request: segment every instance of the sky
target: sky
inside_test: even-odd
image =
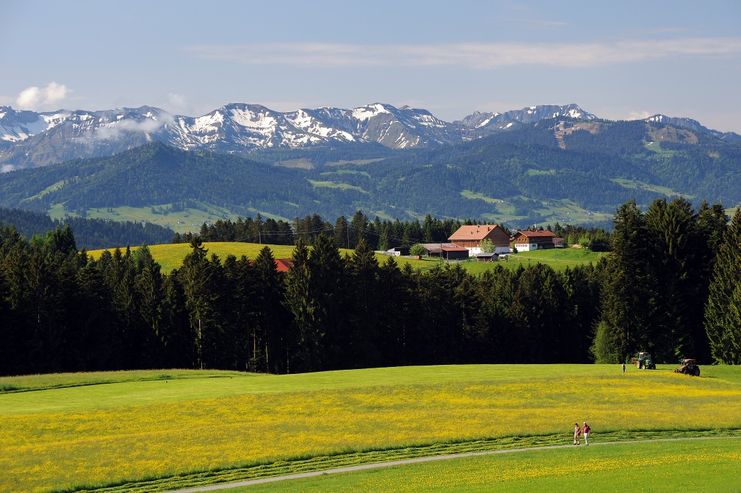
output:
[[[0,105],[43,111],[59,109],[105,109],[151,105],[179,114],[201,115],[230,102],[256,103],[281,111],[323,106],[352,107],[378,102],[424,108],[451,122],[475,111],[505,111],[533,105],[574,103],[603,118],[634,119],[657,113],[694,118],[710,128],[741,133],[741,1],[631,1],[437,1],[216,1],[64,1],[2,0],[0,14]]]

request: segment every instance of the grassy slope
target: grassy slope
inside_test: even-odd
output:
[[[623,377],[616,366],[586,365],[475,365],[457,366],[390,368],[279,376],[226,373],[208,372],[198,379],[198,372],[126,372],[113,375],[120,383],[0,394],[0,419],[3,423],[4,445],[0,450],[0,490],[20,491],[84,483],[104,483],[120,478],[153,477],[200,469],[221,468],[292,457],[320,455],[346,450],[385,449],[407,445],[533,434],[556,434],[567,440],[570,422],[589,419],[597,436],[615,430],[741,428],[741,368],[706,367],[700,379],[670,373],[667,368],[655,372],[631,370]],[[107,374],[0,378],[0,386],[38,387],[112,380]],[[175,378],[159,381],[162,373]]]
[[[231,492],[260,492],[297,491],[308,492],[363,491],[408,493],[433,491],[440,492],[466,491],[471,492],[557,492],[629,491],[633,492],[672,493],[679,491],[736,492],[741,490],[741,446],[738,439],[725,439],[612,445],[537,451],[460,459],[363,472],[349,473],[227,490]]]
[[[510,268],[539,262],[547,264],[557,270],[562,270],[569,267],[595,262],[604,254],[581,249],[553,249],[520,253],[510,256],[508,260],[498,263]],[[276,258],[290,258],[293,251],[293,245],[263,245],[251,243],[229,242],[205,242],[205,247],[209,250],[209,254],[217,254],[222,260],[229,254],[239,257],[245,255],[253,260],[264,246],[269,246]],[[169,244],[153,245],[149,247],[154,257],[162,266],[164,273],[180,266],[184,257],[190,252],[189,244],[180,244]],[[421,260],[397,257],[396,261],[402,268],[405,263],[409,263],[413,268],[425,270],[430,269],[437,265],[442,265],[442,261],[435,259],[425,259]],[[460,264],[471,273],[480,273],[494,267],[497,263],[483,263],[470,260]],[[88,253],[97,259],[102,254],[103,250],[93,250]],[[376,255],[380,263],[386,262],[387,257],[383,255]],[[352,250],[341,249],[342,254],[352,255]]]

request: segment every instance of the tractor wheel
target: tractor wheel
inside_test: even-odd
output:
[[[700,376],[700,371],[699,367],[695,367],[692,372],[691,374],[694,376]]]

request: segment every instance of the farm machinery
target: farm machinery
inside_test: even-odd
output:
[[[631,359],[631,363],[635,364],[638,369],[656,369],[656,365],[650,353],[646,352],[639,352],[636,357]]]
[[[679,367],[674,370],[675,373],[680,373],[693,376],[700,376],[700,369],[695,359],[682,359]]]

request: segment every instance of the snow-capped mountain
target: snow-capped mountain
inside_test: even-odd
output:
[[[457,122],[445,122],[426,110],[376,103],[351,109],[328,107],[281,112],[259,105],[239,103],[231,103],[198,117],[175,115],[154,107],[125,108],[101,111],[60,111],[39,113],[0,106],[0,171],[42,166],[72,159],[112,155],[153,141],[161,142],[185,150],[205,150],[230,153],[242,153],[260,149],[283,148],[291,149],[338,143],[377,143],[392,149],[405,149],[457,143],[523,127],[547,120],[592,122],[600,119],[575,104],[534,106],[502,113],[474,113]],[[694,131],[707,131],[720,138],[740,138],[735,134],[725,134],[707,129],[694,120],[656,115],[645,120],[648,125],[670,125]]]
[[[488,113],[476,112],[466,117],[459,122],[464,128],[464,134],[469,138],[476,138],[496,132],[551,119],[596,120],[596,116],[584,110],[575,104],[561,105],[548,105],[532,106],[518,110],[514,110],[503,113]]]
[[[44,113],[15,110],[9,107],[0,107],[0,164],[6,169],[41,166],[71,159],[109,155],[153,141],[158,141],[186,150],[210,150],[220,152],[243,152],[267,148],[298,148],[333,143],[379,143],[389,148],[401,149],[460,141],[460,131],[457,125],[440,120],[426,110],[376,103],[352,109],[331,108],[303,109],[291,112],[278,112],[260,105],[232,103],[198,117],[173,115],[154,107],[126,108],[102,111],[60,111]]]

